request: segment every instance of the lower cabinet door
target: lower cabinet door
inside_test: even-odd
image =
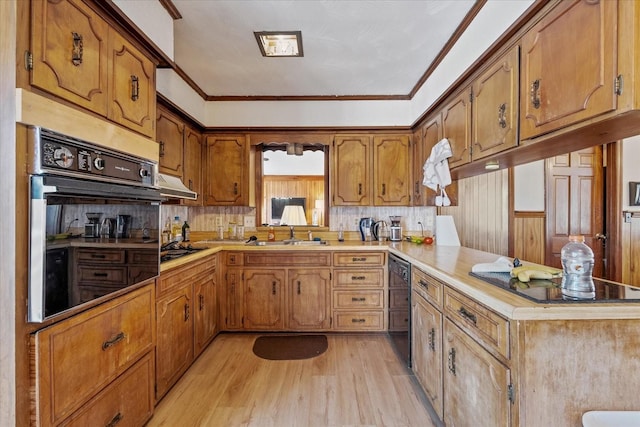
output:
[[[289,295],[288,328],[292,330],[324,330],[330,327],[330,269],[297,269],[295,270],[289,270],[288,289]]]
[[[427,397],[439,417],[443,419],[442,342],[442,314],[414,290],[412,296],[412,352],[413,370]]]
[[[217,293],[215,275],[215,271],[207,273],[207,275],[198,279],[194,285],[194,355],[197,357],[204,349],[213,337],[216,331],[217,321]]]
[[[501,363],[469,336],[447,318],[444,327],[444,361],[446,365],[444,375],[444,402],[445,424],[449,426],[463,427],[492,426],[511,426],[510,419],[511,404],[509,398],[510,370]]]
[[[65,426],[102,426],[135,427],[143,425],[153,415],[154,403],[153,389],[154,381],[154,373],[153,352],[150,352],[130,368],[75,414],[60,425]]]
[[[264,269],[244,269],[244,329],[251,330],[282,330],[284,327],[284,296],[283,292],[285,284],[286,271],[283,269],[276,269],[272,270]]]

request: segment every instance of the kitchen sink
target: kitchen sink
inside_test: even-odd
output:
[[[328,245],[328,241],[320,241],[298,240],[285,240],[281,241],[255,241],[248,243],[248,245],[257,246],[273,246],[292,245],[309,246]]]

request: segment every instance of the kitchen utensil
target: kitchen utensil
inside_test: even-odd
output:
[[[390,216],[390,220],[391,222],[389,240],[394,241],[402,241],[402,235],[401,216]]]

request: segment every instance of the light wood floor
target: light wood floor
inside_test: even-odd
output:
[[[257,334],[220,334],[159,404],[148,426],[249,426],[272,427],[307,426],[413,426],[434,427],[417,385],[392,348],[386,335],[379,334],[363,335],[328,334],[328,352],[311,359],[292,361],[274,361],[261,359],[253,354],[252,347]]]

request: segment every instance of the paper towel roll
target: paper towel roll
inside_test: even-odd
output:
[[[460,243],[457,231],[454,222],[453,217],[449,215],[436,215],[436,221],[435,230],[436,236],[435,241],[436,245],[451,246],[460,246]]]

